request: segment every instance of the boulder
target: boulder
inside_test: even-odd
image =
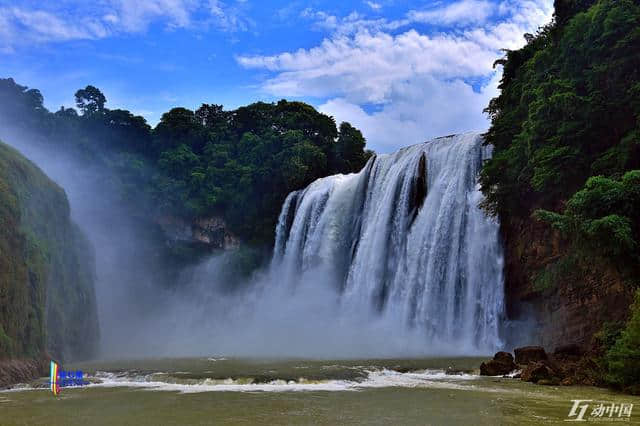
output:
[[[553,369],[544,362],[542,361],[534,361],[528,363],[521,373],[521,380],[529,382],[537,383],[544,380],[546,384],[550,381],[556,382],[554,381],[558,380],[554,377],[555,375]]]
[[[539,346],[527,346],[525,347],[517,348],[514,350],[515,356],[515,363],[519,365],[526,365],[532,362],[544,361],[548,359],[547,355],[543,347]]]
[[[504,375],[514,371],[517,367],[514,362],[513,357],[510,353],[506,352],[497,352],[492,360],[487,361],[482,363],[480,367],[480,374],[486,376],[495,376]]]
[[[512,354],[508,352],[500,351],[495,354],[493,360],[499,361],[505,363],[513,363],[514,359]]]
[[[573,378],[571,377],[565,377],[561,382],[560,384],[563,386],[570,386],[575,384],[575,382]]]

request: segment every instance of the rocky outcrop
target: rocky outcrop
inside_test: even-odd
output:
[[[582,348],[577,345],[565,345],[555,349],[553,354],[547,354],[543,347],[535,346],[521,347],[514,350],[516,363],[509,352],[497,352],[492,360],[482,363],[480,369],[482,375],[498,376],[520,371],[520,373],[509,376],[523,381],[545,385],[601,385],[603,373],[599,364],[595,361],[599,355],[582,352]]]
[[[157,218],[156,221],[163,231],[168,241],[172,243],[181,243],[202,245],[211,249],[220,249],[225,250],[237,248],[239,245],[239,239],[230,232],[224,220],[219,217],[210,217],[200,218],[190,221],[175,216],[165,215]]]
[[[576,344],[568,344],[557,347],[554,351],[552,355],[556,358],[564,359],[575,360],[579,359],[584,353],[584,351],[580,345]]]
[[[530,342],[547,347],[557,347],[569,344],[576,344],[586,348],[590,347],[594,334],[600,331],[604,322],[624,322],[628,310],[620,308],[628,306],[632,298],[631,287],[624,284],[622,277],[615,267],[604,263],[569,265],[564,273],[555,273],[556,261],[571,250],[567,243],[550,227],[531,218],[524,219],[502,218],[502,230],[505,253],[505,297],[507,318],[515,323],[526,324],[510,337],[511,344]],[[546,282],[540,278],[547,274],[552,278]]]
[[[544,361],[548,359],[547,355],[543,347],[537,346],[528,346],[514,349],[515,357],[515,363],[521,365],[525,365],[533,362]]]
[[[505,352],[497,352],[492,360],[487,361],[482,363],[480,367],[480,374],[487,376],[496,376],[509,374],[517,368],[513,358],[512,354]]]
[[[560,383],[557,373],[547,362],[541,361],[531,362],[522,370],[521,379],[523,381],[537,383],[545,380],[545,384]]]
[[[48,375],[49,360],[43,357],[39,358],[29,359],[12,359],[0,360],[0,389],[5,389],[17,383],[26,383],[34,379]]]
[[[409,199],[408,207],[411,214],[412,220],[414,220],[418,212],[422,206],[427,195],[427,162],[426,155],[423,153],[420,157],[417,168],[416,175],[413,177]]]

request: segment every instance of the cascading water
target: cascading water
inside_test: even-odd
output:
[[[331,176],[316,181],[303,190],[290,194],[284,203],[277,227],[274,253],[270,266],[239,286],[230,289],[223,271],[236,254],[231,251],[213,256],[188,273],[189,284],[155,302],[160,315],[148,315],[146,321],[163,335],[149,333],[150,326],[141,327],[130,349],[130,354],[162,356],[189,355],[259,357],[304,357],[330,359],[355,358],[359,359],[488,354],[502,346],[499,330],[503,309],[502,257],[497,222],[485,215],[478,205],[483,200],[477,182],[478,171],[490,152],[478,134],[442,138],[371,159],[363,170],[356,174]]]
[[[483,198],[476,179],[482,163],[491,154],[490,147],[483,146],[481,135],[466,134],[441,138],[405,148],[393,154],[373,157],[359,174],[337,175],[317,180],[303,190],[291,193],[285,201],[276,230],[276,241],[268,284],[289,292],[288,303],[295,303],[297,287],[312,278],[314,286],[331,286],[335,296],[332,301],[335,305],[327,321],[333,324],[379,324],[383,334],[403,335],[412,340],[412,348],[424,347],[424,352],[444,351],[462,353],[490,351],[500,347],[499,326],[503,311],[503,259],[496,220],[486,216],[479,206]]]

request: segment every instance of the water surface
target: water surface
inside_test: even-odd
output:
[[[539,386],[507,378],[479,377],[476,368],[481,360],[474,358],[392,360],[246,360],[212,357],[192,359],[159,359],[66,365],[67,370],[82,369],[89,378],[90,385],[80,388],[65,388],[57,398],[46,389],[46,378],[24,387],[0,393],[0,425],[46,424],[50,425],[111,424],[154,425],[190,424],[404,424],[527,425],[565,423],[574,399],[593,400],[585,418],[589,418],[597,403],[633,403],[637,411],[625,424],[640,424],[640,398],[595,388]]]

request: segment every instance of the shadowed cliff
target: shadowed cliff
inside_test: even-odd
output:
[[[65,193],[38,168],[14,149],[0,142],[0,358],[37,358],[48,354],[59,360],[87,359],[93,356],[97,348],[99,334],[94,287],[94,261],[91,247],[75,224],[71,221],[69,206]]]

